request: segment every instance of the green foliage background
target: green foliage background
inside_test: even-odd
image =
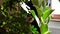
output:
[[[19,3],[20,2],[22,1],[27,2],[27,0],[2,0],[2,2],[0,6],[1,7],[0,10],[0,25],[1,23],[0,28],[3,28],[5,31],[1,33],[7,34],[28,34],[37,33],[38,34],[38,32],[36,31],[37,29],[33,27],[35,26],[33,26],[29,23],[26,21],[27,15],[27,14],[21,7]],[[4,33],[4,32],[5,32],[6,33]]]

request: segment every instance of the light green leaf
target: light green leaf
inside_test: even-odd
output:
[[[42,17],[44,21],[45,21],[48,16],[49,18],[49,15],[54,11],[49,9],[44,12]]]
[[[35,19],[35,15],[36,15],[34,11],[35,10],[30,10],[30,12],[33,16]]]
[[[48,31],[48,24],[42,23],[40,28],[41,30],[41,34],[43,34]]]
[[[2,6],[1,4],[1,10],[5,9],[4,8],[3,4]]]
[[[5,23],[7,22],[3,22],[3,25],[7,24]]]
[[[5,13],[2,11],[2,14],[6,17],[7,17]]]

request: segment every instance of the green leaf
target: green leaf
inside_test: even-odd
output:
[[[47,31],[43,34],[51,34],[49,33],[51,32]]]
[[[44,21],[45,21],[48,16],[49,18],[49,15],[54,11],[49,9],[44,12],[42,17]]]
[[[35,6],[37,11],[37,13],[39,17],[40,18],[43,14],[43,12],[39,7]]]
[[[42,23],[40,28],[41,32],[41,34],[43,34],[48,31],[48,24]]]
[[[3,25],[7,24],[5,23],[7,22],[3,22]]]
[[[2,6],[1,4],[1,10],[5,9],[4,8],[3,4]]]
[[[34,10],[30,10],[30,12],[35,19],[36,14],[35,14]]]
[[[31,0],[34,6],[35,5],[39,7],[43,6],[44,7],[47,5],[48,1],[49,0]]]
[[[38,33],[37,28],[33,27],[35,26],[33,25],[30,27],[33,34],[38,34],[39,32]]]
[[[7,17],[5,13],[2,11],[2,14],[6,17]]]
[[[33,30],[34,26],[34,25],[32,25],[31,27]]]
[[[5,21],[3,21],[1,26],[0,27],[2,27],[7,24]]]
[[[37,31],[37,28],[32,29],[35,31]]]
[[[34,6],[35,5],[37,6],[40,7],[40,2],[42,1],[38,0],[31,0]]]

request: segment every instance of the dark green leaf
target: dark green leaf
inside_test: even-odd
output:
[[[39,18],[43,15],[43,11],[37,6],[35,6],[37,11],[37,13],[39,17]]]
[[[38,0],[31,0],[34,6],[35,5],[37,6],[40,7],[40,2],[42,1]]]

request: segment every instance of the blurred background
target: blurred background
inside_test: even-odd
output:
[[[60,34],[60,1],[58,0],[49,0],[50,3],[51,1],[51,9],[54,9],[54,12],[52,14],[52,18],[50,22],[49,23],[49,27],[51,34]]]

